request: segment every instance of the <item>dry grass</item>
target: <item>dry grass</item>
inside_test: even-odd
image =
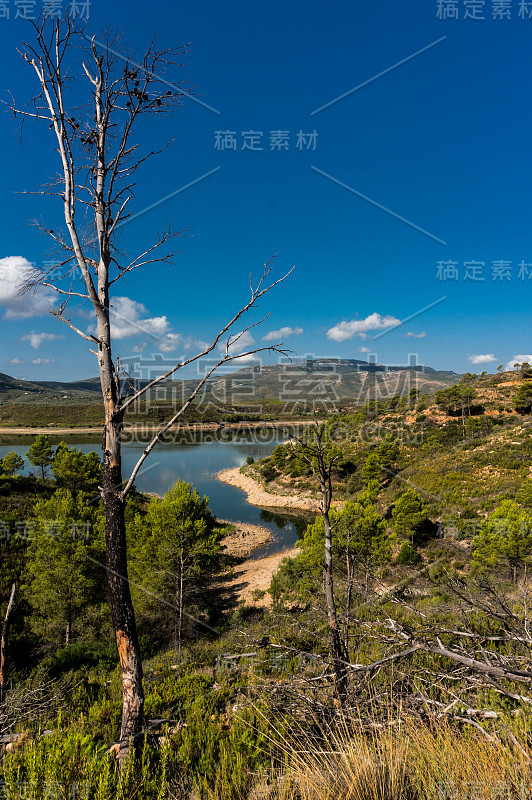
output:
[[[280,777],[271,777],[255,789],[249,798],[277,800],[528,800],[532,795],[532,765],[525,746],[493,741],[476,731],[458,731],[445,724],[425,728],[413,722],[387,727],[370,734],[341,725],[337,733],[320,736],[319,744],[302,735],[283,745],[283,754],[286,764]]]
[[[532,789],[532,766],[525,742],[524,747],[492,741],[478,733],[459,733],[445,724],[431,729],[412,727],[408,734],[409,746],[408,770],[419,797],[428,800],[465,800],[469,798],[477,800],[524,800],[531,797]]]

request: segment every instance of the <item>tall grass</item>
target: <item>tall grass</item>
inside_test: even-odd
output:
[[[27,744],[17,752],[5,754],[3,763],[4,797],[8,800],[164,800],[347,800],[529,800],[532,796],[532,766],[524,733],[518,744],[515,730],[505,742],[484,736],[477,730],[459,730],[447,724],[424,725],[415,720],[382,726],[369,733],[358,725],[343,723],[328,731],[308,728],[283,739],[279,746],[277,730],[273,732],[270,755],[275,768],[255,774],[245,754],[245,742],[227,740],[219,749],[213,773],[198,766],[194,769],[185,766],[182,754],[169,734],[158,749],[145,742],[121,774],[105,747],[95,745],[88,736],[57,734]]]
[[[479,733],[458,732],[448,725],[441,725],[428,728],[410,725],[407,732],[408,739],[408,770],[419,797],[428,800],[500,800],[528,800],[532,795],[532,764],[525,736],[522,736],[522,745],[492,741]]]
[[[370,734],[342,723],[334,733],[320,734],[320,741],[302,734],[282,746],[285,763],[282,774],[265,781],[257,797],[279,800],[530,800],[532,796],[532,763],[525,747],[512,740],[506,744],[484,736],[479,732],[460,731],[447,724],[424,726],[417,722],[410,721],[378,729]]]
[[[59,733],[28,744],[19,750],[5,755],[3,765],[3,796],[7,800],[107,800],[161,800],[170,796],[169,792],[170,778],[168,767],[169,746],[165,743],[159,750],[155,750],[146,743],[128,760],[126,769],[119,773],[115,756],[108,753],[106,747],[95,747],[87,736],[63,735]]]

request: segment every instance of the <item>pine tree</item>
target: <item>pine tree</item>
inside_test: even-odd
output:
[[[209,578],[220,571],[224,558],[221,548],[223,529],[217,526],[215,517],[210,513],[207,497],[201,498],[193,486],[183,481],[178,481],[166,494],[162,500],[154,499],[150,502],[145,518],[136,517],[132,555],[136,601],[139,613],[149,620],[151,629],[157,630],[162,638],[180,648],[185,630],[185,625],[191,618],[186,609],[200,605],[200,614],[210,606],[209,587]]]
[[[53,449],[48,437],[44,433],[36,436],[34,441],[26,453],[26,458],[32,466],[40,467],[42,472],[42,478],[44,481],[45,475],[45,470],[49,467],[52,462],[53,456]]]
[[[24,459],[14,451],[9,451],[0,462],[0,473],[8,477],[12,477],[24,467]]]
[[[59,485],[68,489],[73,492],[80,491],[97,492],[102,476],[102,465],[99,457],[96,452],[92,451],[85,455],[74,447],[69,448],[62,441],[57,447],[52,460],[52,473]]]
[[[86,630],[89,618],[100,628],[108,613],[105,603],[105,576],[104,572],[105,550],[103,534],[103,521],[101,513],[94,505],[88,505],[86,496],[81,492],[75,497],[67,489],[59,489],[50,500],[39,500],[35,506],[35,526],[27,554],[27,567],[28,577],[26,589],[27,598],[33,609],[32,628],[48,644],[68,644]]]
[[[399,497],[392,511],[392,515],[396,531],[398,534],[410,537],[412,542],[415,535],[421,532],[424,526],[429,522],[428,511],[424,501],[414,489],[410,488]]]

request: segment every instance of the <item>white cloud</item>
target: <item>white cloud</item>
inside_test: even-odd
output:
[[[405,334],[406,338],[407,337],[420,339],[425,337],[427,332],[423,331],[419,332],[421,333],[416,334],[410,331]]]
[[[36,358],[31,361],[32,365],[41,365],[51,363],[55,363],[55,358],[49,359],[51,358]]]
[[[361,320],[343,321],[337,324],[327,331],[327,337],[332,340],[337,342],[341,342],[351,338],[355,335],[365,338],[368,331],[386,329],[401,324],[399,319],[389,315],[383,316],[376,312]]]
[[[371,349],[367,347],[363,346],[362,346],[358,348],[360,353],[370,353],[371,351]]]
[[[505,370],[509,371],[515,368],[515,364],[518,363],[528,362],[528,363],[532,364],[532,354],[520,354],[514,356],[506,365]]]
[[[230,337],[229,354],[234,355],[250,348],[255,342],[255,341],[252,335],[248,330],[244,332]],[[220,348],[225,351],[225,344],[220,343]]]
[[[264,341],[275,341],[279,342],[290,336],[295,336],[303,334],[303,329],[299,327],[294,328],[286,326],[276,330],[271,331],[261,338]]]
[[[493,362],[497,360],[494,354],[481,354],[477,355],[469,355],[468,358],[471,364],[476,365]]]
[[[11,364],[16,365],[20,365],[24,363],[25,362],[16,357],[14,357],[8,362]]]
[[[147,317],[148,311],[143,304],[129,298],[120,296],[113,298],[110,311],[111,331],[113,337],[118,340],[141,334],[146,334],[158,338],[168,333],[169,324],[166,316],[154,317]]]
[[[19,341],[29,341],[31,347],[38,350],[43,341],[51,341],[65,338],[65,335],[58,335],[44,332],[40,333],[30,332],[30,333],[21,337]]]
[[[120,340],[140,335],[149,335],[151,342],[142,342],[132,347],[132,353],[142,353],[146,347],[165,353],[175,352],[179,347],[186,351],[192,349],[203,350],[208,344],[192,336],[186,337],[179,333],[173,332],[167,316],[149,317],[147,308],[141,303],[130,298],[118,296],[113,299],[110,312],[111,328],[111,333],[115,340]]]
[[[181,334],[177,333],[169,333],[158,341],[157,345],[161,352],[172,352],[176,350],[183,342],[183,338]]]
[[[20,296],[19,292],[20,287],[32,265],[27,259],[21,256],[9,256],[0,259],[0,306],[5,307],[4,319],[21,319],[48,314],[54,303],[54,296],[42,287],[38,287],[33,291]]]

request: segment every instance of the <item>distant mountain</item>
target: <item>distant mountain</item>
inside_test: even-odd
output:
[[[232,397],[234,403],[245,403],[247,398],[257,400],[277,400],[296,403],[304,400],[355,401],[364,402],[368,399],[383,399],[390,396],[404,394],[415,388],[424,393],[431,394],[437,390],[455,384],[461,376],[453,371],[438,371],[422,365],[402,366],[388,366],[355,359],[341,359],[323,358],[319,359],[296,361],[267,366],[250,366],[211,381],[208,389],[213,395]]]
[[[49,403],[53,402],[62,403],[76,401],[80,402],[95,401],[101,394],[99,380],[94,380],[71,382],[49,381],[30,381],[19,379],[0,373],[0,402],[31,403]]]
[[[203,391],[203,396],[215,403],[234,405],[245,405],[249,403],[276,400],[288,405],[305,401],[350,402],[384,398],[408,393],[413,387],[428,395],[455,383],[462,377],[453,371],[438,371],[423,365],[388,366],[356,359],[319,358],[289,361],[272,365],[249,365],[230,373],[214,376],[208,381]],[[74,382],[58,381],[25,381],[0,373],[0,402],[19,403],[63,404],[67,402],[97,402],[101,396],[99,378],[93,378]],[[156,393],[156,401],[171,400],[187,396],[196,384],[196,380],[176,381],[168,380],[158,387]],[[143,380],[140,385],[146,385],[147,381]]]

